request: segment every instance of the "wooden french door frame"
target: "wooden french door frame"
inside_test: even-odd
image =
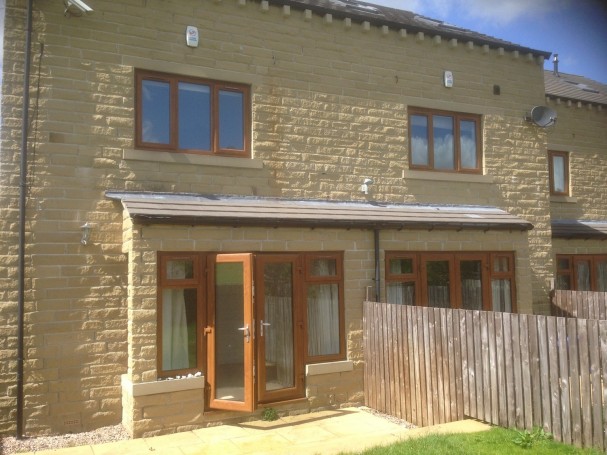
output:
[[[303,325],[302,284],[301,279],[302,259],[300,254],[275,253],[255,255],[255,307],[256,331],[256,379],[257,401],[261,403],[273,402],[296,398],[304,396],[303,351]],[[288,265],[283,271],[290,270],[290,283],[282,283],[290,287],[290,294],[291,316],[290,327],[278,327],[272,320],[273,315],[267,313],[266,309],[270,311],[267,299],[271,298],[268,281],[269,277],[267,267]],[[274,337],[280,329],[283,341],[292,352],[292,370],[289,374],[284,371],[289,368],[274,359],[268,359],[268,349],[277,348],[267,344],[280,342],[280,337]],[[278,369],[278,374],[282,373],[283,388],[275,384],[271,385],[273,376],[277,375]]]
[[[209,387],[208,408],[215,409],[252,412],[255,407],[254,376],[254,361],[255,331],[253,315],[253,286],[252,282],[253,254],[210,254],[207,259],[208,278],[207,325],[204,329],[207,340],[207,374]]]

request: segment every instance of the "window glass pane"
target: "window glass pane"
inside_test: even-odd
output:
[[[308,346],[308,356],[315,356],[339,354],[340,350],[339,337],[339,305],[338,284],[318,284],[318,285],[308,285],[307,302]]]
[[[570,268],[570,260],[569,258],[565,258],[559,257],[557,260],[557,266],[558,270],[569,270]]]
[[[511,291],[511,285],[510,280],[506,279],[493,279],[492,282],[492,303],[493,311],[506,312],[512,312]]]
[[[193,279],[193,261],[190,259],[177,259],[175,260],[168,260],[166,266],[166,278],[172,280],[189,279]]]
[[[597,287],[596,291],[601,292],[607,292],[607,259],[597,261]]]
[[[413,260],[410,258],[396,258],[390,260],[389,265],[390,263],[390,271],[389,269],[390,274],[398,275],[407,274],[413,274]]]
[[[557,278],[556,285],[556,289],[561,290],[571,290],[571,280],[569,275],[558,275]]]
[[[401,283],[387,283],[387,301],[388,303],[404,305],[415,305],[415,283],[411,282],[405,282]]]
[[[206,85],[180,82],[178,86],[179,98],[178,97],[179,135],[179,149],[211,150],[211,106],[210,87]]]
[[[223,149],[227,149],[244,150],[244,94],[240,92],[221,90],[219,92],[219,147]]]
[[[427,283],[428,306],[432,307],[447,308],[451,307],[450,298],[450,278],[449,261],[428,261],[426,265]]]
[[[463,309],[482,310],[483,306],[482,297],[482,264],[480,260],[473,260],[469,261],[460,261],[461,289],[461,300]]]
[[[170,144],[170,86],[168,82],[147,80],[143,80],[141,89],[142,125],[141,138],[143,142],[162,144]]]
[[[162,296],[162,369],[166,371],[193,368],[197,366],[196,313],[196,289],[163,289]]]
[[[509,270],[509,261],[507,257],[501,256],[499,256],[494,258],[493,263],[493,271],[496,272],[508,272]]]
[[[439,169],[455,169],[454,150],[454,139],[453,118],[449,116],[433,116],[433,123],[434,157],[434,168]]]
[[[478,169],[477,156],[476,122],[467,120],[460,121],[460,143],[461,167],[465,169]]]
[[[563,156],[552,156],[553,184],[553,191],[561,193],[565,192],[566,188],[565,177],[565,160]]]
[[[589,261],[580,261],[575,263],[576,269],[576,290],[581,291],[591,291],[590,280],[590,266]]]
[[[411,157],[413,165],[418,165],[429,166],[428,138],[428,120],[426,116],[412,115],[411,118]]]
[[[335,259],[329,258],[317,258],[310,261],[310,275],[319,277],[322,276],[337,276],[337,263]]]

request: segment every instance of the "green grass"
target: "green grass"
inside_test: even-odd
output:
[[[432,435],[403,441],[389,446],[373,448],[359,453],[365,455],[406,455],[410,454],[437,455],[497,455],[501,454],[514,455],[522,454],[529,455],[559,455],[563,454],[574,455],[602,455],[601,451],[590,449],[581,449],[544,438],[539,438],[535,440],[530,448],[523,448],[514,442],[521,435],[515,430],[495,427],[488,431],[464,434]]]

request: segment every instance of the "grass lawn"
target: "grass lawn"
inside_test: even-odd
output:
[[[439,435],[432,435],[403,441],[389,446],[373,448],[359,453],[363,455],[405,455],[409,454],[438,455],[497,455],[501,454],[514,455],[521,454],[532,455],[558,455],[562,454],[579,455],[602,455],[601,451],[589,449],[581,449],[541,437],[533,441],[531,447],[525,449],[512,441],[519,436],[519,431],[495,427],[490,430],[476,433]]]

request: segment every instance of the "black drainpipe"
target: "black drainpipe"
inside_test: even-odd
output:
[[[23,421],[24,399],[23,393],[24,377],[24,312],[25,278],[25,235],[27,180],[27,158],[29,111],[29,90],[30,68],[33,0],[28,0],[27,7],[27,18],[24,71],[23,95],[22,130],[20,172],[19,227],[18,295],[18,325],[17,336],[18,340],[17,357],[17,398],[16,435],[17,439],[23,439]]]
[[[380,229],[374,229],[374,238],[375,260],[375,284],[376,288],[375,293],[375,301],[380,303],[381,299],[380,292],[381,288],[380,281]]]

